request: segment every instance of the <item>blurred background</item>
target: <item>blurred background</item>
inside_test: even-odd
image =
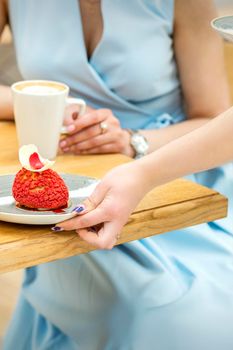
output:
[[[0,292],[0,350],[1,348],[1,340],[2,338],[16,302],[23,271],[17,271],[6,274],[0,274],[0,283],[1,287]],[[6,27],[0,41],[0,84],[12,85],[10,84],[21,79],[20,75],[16,67],[16,63],[14,50],[11,36],[9,28]],[[229,43],[224,43],[224,47],[226,67],[231,91],[232,100],[233,102],[233,45]],[[215,0],[219,16],[224,15],[233,15],[233,0]]]

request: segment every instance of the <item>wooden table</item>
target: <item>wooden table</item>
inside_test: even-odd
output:
[[[175,181],[155,189],[148,194],[137,207],[124,228],[118,244],[181,228],[215,220],[227,215],[227,199],[220,194],[214,191],[182,179]],[[6,272],[80,254],[89,252],[94,248],[80,239],[75,232],[67,232],[55,233],[51,231],[49,226],[29,226],[0,222],[0,272]],[[111,168],[130,160],[126,156],[118,155],[78,156],[64,155],[58,157],[54,168],[59,172],[86,175],[96,177],[101,177]],[[18,160],[17,146],[14,123],[9,122],[0,122],[0,175],[14,173],[19,170],[20,166]]]

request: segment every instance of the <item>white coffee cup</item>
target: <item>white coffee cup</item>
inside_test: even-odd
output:
[[[49,159],[53,159],[56,157],[60,135],[62,129],[65,107],[69,104],[77,104],[79,108],[79,114],[82,115],[86,109],[86,105],[85,100],[73,98],[68,98],[69,90],[68,86],[60,82],[41,80],[29,80],[15,83],[11,87],[13,95],[14,114],[15,118],[18,140],[20,146],[27,144],[35,144],[37,147],[42,157]]]

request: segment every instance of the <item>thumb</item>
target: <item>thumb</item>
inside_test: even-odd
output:
[[[80,204],[73,209],[74,212],[78,215],[82,215],[87,213],[91,211],[97,207],[103,201],[108,190],[103,181],[101,181],[97,186],[91,195]]]

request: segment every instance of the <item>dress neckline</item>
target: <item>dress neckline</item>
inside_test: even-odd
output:
[[[90,64],[94,61],[101,47],[105,37],[105,28],[106,22],[105,24],[104,7],[104,3],[103,5],[104,0],[101,0],[100,3],[101,11],[103,26],[102,34],[99,41],[98,42],[89,58],[88,57],[87,47],[86,46],[84,34],[83,23],[81,13],[80,3],[79,0],[74,0],[76,4],[77,16],[78,14],[77,18],[80,24],[81,42],[83,49],[83,50],[85,57],[87,63]]]

